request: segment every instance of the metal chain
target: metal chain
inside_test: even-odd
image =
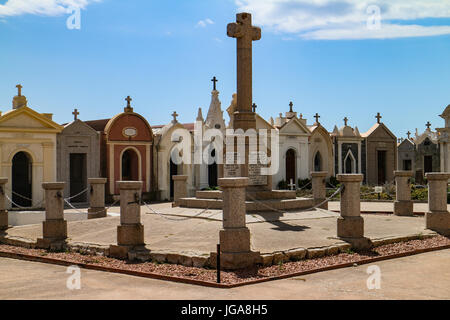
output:
[[[165,214],[155,211],[154,209],[150,207],[150,205],[143,201],[142,202],[144,205],[146,207],[154,213],[152,214],[156,214],[160,216],[165,219],[173,221],[182,221],[191,219],[196,218],[206,212],[209,211],[209,206],[200,212],[194,215],[195,216],[187,217],[173,218],[169,217]],[[146,214],[150,214],[152,213],[148,213]]]
[[[88,188],[85,189],[79,193],[75,195],[64,199],[65,200],[70,200],[79,196],[85,193],[90,189]]]
[[[44,199],[37,204],[36,206],[28,207],[24,207],[20,205],[19,205],[12,200],[6,193],[5,195],[6,199],[13,205],[20,209],[35,209],[40,208],[40,206],[43,202],[44,204],[45,199]]]

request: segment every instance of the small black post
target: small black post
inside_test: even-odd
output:
[[[217,257],[216,261],[217,265],[216,270],[217,268],[217,283],[220,283],[221,281],[220,273],[221,269],[220,271],[221,266],[220,259],[220,244],[217,244]]]

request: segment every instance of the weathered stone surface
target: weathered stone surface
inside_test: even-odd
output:
[[[413,201],[409,200],[404,200],[400,201],[396,200],[395,202],[394,200],[394,214],[400,216],[413,216]]]
[[[356,217],[360,216],[360,184],[363,180],[363,175],[359,174],[344,174],[340,175],[337,175],[337,179],[343,184],[344,188],[341,193],[341,198],[340,202],[341,214],[342,217]]]
[[[363,237],[364,235],[364,221],[362,217],[339,217],[337,220],[337,233],[338,237],[345,238],[354,238]]]
[[[334,255],[339,254],[340,251],[340,247],[336,245],[337,246],[330,246],[326,248],[326,255]]]
[[[413,203],[411,200],[411,192],[409,182],[409,180],[412,176],[412,171],[396,171],[394,172],[396,184],[396,200],[394,203],[394,214],[401,216],[413,216]]]
[[[311,259],[318,258],[322,257],[326,255],[326,248],[309,248],[307,249],[307,253],[306,255],[307,259]]]
[[[0,212],[0,230],[6,230],[8,227],[8,212],[7,210],[3,210],[1,211]]]
[[[264,266],[271,266],[273,264],[273,260],[274,256],[273,254],[262,254],[259,263],[263,265]]]
[[[430,229],[445,235],[450,234],[450,214],[447,209],[447,191],[448,179],[450,179],[450,173],[427,173],[426,176],[428,180],[428,188],[429,186],[428,194],[429,212],[426,213],[426,228]]]
[[[192,256],[192,266],[195,267],[202,268],[206,266],[207,264],[208,259],[207,257],[199,256]]]
[[[141,222],[140,217],[140,201],[142,186],[142,181],[118,181],[117,184],[120,190],[120,221],[122,225],[127,224],[138,224]]]
[[[289,257],[283,252],[276,252],[273,254],[272,263],[273,265],[277,265],[281,263],[284,263],[289,261]]]
[[[327,172],[311,172],[312,186],[314,202],[315,205],[319,204],[325,200],[326,198],[326,180]],[[328,203],[326,203],[319,207],[326,210],[328,209]]]
[[[258,252],[254,252],[248,251],[250,252],[227,253],[221,253],[221,267],[225,270],[234,270],[238,269],[245,268],[255,265],[259,260],[260,256]]]
[[[299,248],[295,249],[291,249],[285,252],[286,256],[292,261],[298,261],[303,259],[306,257],[307,251],[305,248]]]
[[[105,185],[108,179],[104,178],[88,178],[88,182],[90,186],[90,207],[88,210],[88,219],[92,219],[106,217],[107,213],[105,207]]]
[[[220,240],[221,251],[230,253],[237,252],[246,252],[250,251],[250,232],[248,228],[241,228],[237,229],[226,229],[220,230],[219,236]]]
[[[54,183],[43,183],[42,186],[45,191],[45,201],[46,215],[45,213],[46,220],[64,220],[64,207],[63,190],[65,186],[65,182],[56,182]]]
[[[187,196],[187,182],[188,176],[186,175],[175,175],[177,176],[172,176],[172,178],[174,182],[174,199],[173,206],[179,206],[180,202],[178,201],[182,198],[186,198]]]
[[[135,246],[144,245],[144,226],[141,224],[134,224],[130,225],[121,225],[117,227],[117,241],[118,245],[129,246]]]

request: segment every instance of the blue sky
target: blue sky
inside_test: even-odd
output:
[[[406,131],[424,130],[426,121],[430,121],[434,127],[443,127],[443,120],[438,116],[450,102],[450,2],[429,0],[364,1],[344,0],[289,0],[282,2],[278,0],[179,0],[157,1],[132,0],[128,1],[110,0],[95,1],[83,0],[42,1],[30,0],[0,0],[0,111],[10,110],[12,97],[16,94],[15,84],[21,83],[30,106],[41,112],[51,112],[58,123],[70,122],[72,110],[78,108],[82,120],[109,118],[123,110],[125,97],[131,95],[136,112],[143,114],[152,125],[169,123],[172,111],[177,111],[181,122],[194,122],[198,107],[202,107],[205,116],[210,102],[211,78],[217,76],[223,111],[227,108],[236,89],[235,39],[226,37],[226,24],[235,20],[235,13],[244,10],[253,13],[255,24],[262,27],[262,39],[254,43],[253,79],[254,99],[260,114],[268,119],[288,110],[289,101],[294,101],[294,108],[312,123],[315,112],[321,114],[321,122],[330,132],[335,125],[342,126],[344,116],[348,117],[352,126],[356,124],[361,132],[367,131],[375,122],[375,113],[380,112],[386,125],[399,137],[406,136]],[[71,30],[66,27],[66,21],[71,14],[66,11],[67,6],[74,3],[81,6],[81,28]],[[381,19],[380,29],[368,30],[366,20],[379,14]],[[373,11],[373,5],[381,11]]]

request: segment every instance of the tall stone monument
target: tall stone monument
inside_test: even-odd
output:
[[[252,85],[252,51],[253,41],[261,40],[261,29],[252,25],[252,16],[248,13],[240,13],[236,15],[236,23],[230,23],[227,27],[227,36],[237,39],[237,102],[231,120],[234,130],[242,129],[245,132],[250,129],[256,130],[256,125],[255,108],[253,108]],[[261,163],[259,157],[260,153],[250,153],[250,145],[255,146],[258,142],[244,136],[245,152],[245,160],[243,164],[237,165],[238,154],[227,149],[225,159],[234,158],[234,165],[229,165],[227,160],[224,166],[224,177],[249,177],[249,189],[252,191],[271,190],[271,176],[265,176],[261,175]],[[267,156],[271,156],[269,150],[257,150],[267,152]],[[238,138],[236,149],[239,150],[240,143]]]

